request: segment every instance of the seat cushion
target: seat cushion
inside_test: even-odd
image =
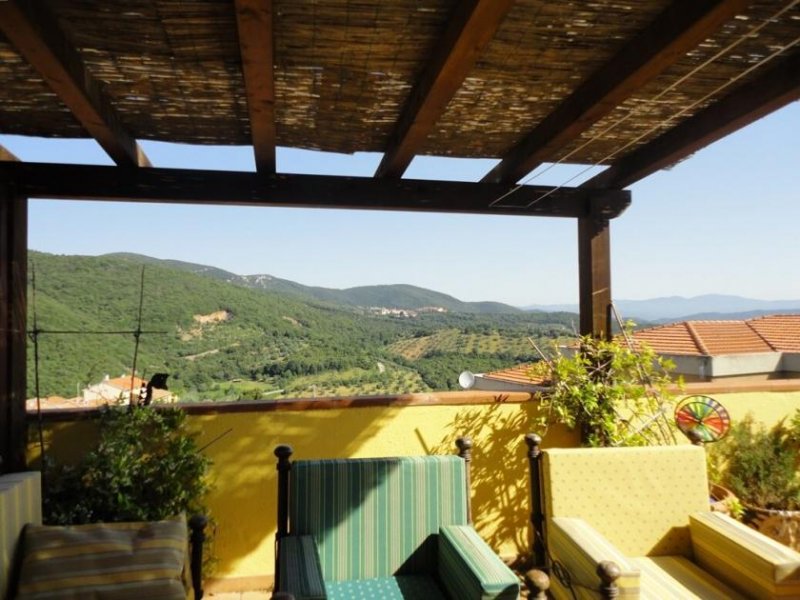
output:
[[[131,600],[145,598],[185,600],[186,594],[182,574],[187,560],[188,535],[185,517],[177,517],[166,521],[127,523],[108,523],[74,526],[26,526],[23,536],[23,556],[17,598],[21,600],[48,598],[93,600],[98,599]]]
[[[724,584],[687,559],[674,556],[663,556],[661,557],[640,557],[629,560],[640,572],[640,599],[645,600],[747,600],[744,596]]]
[[[347,581],[327,582],[328,600],[393,600],[397,599],[434,600],[448,600],[442,592],[432,577],[408,575],[404,576]]]

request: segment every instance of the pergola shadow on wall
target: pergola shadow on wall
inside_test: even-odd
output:
[[[447,212],[573,218],[578,223],[581,333],[608,335],[611,294],[609,223],[631,203],[625,187],[800,97],[800,2],[793,0],[599,0],[581,3],[552,0],[183,0],[0,0],[0,134],[94,138],[116,165],[111,167],[25,163],[0,146],[0,472],[24,469],[26,372],[27,200],[37,198]],[[151,164],[136,140],[253,146],[256,173],[163,169]],[[279,146],[342,152],[380,152],[384,156],[373,178],[277,174],[274,149]],[[416,155],[497,158],[499,163],[477,183],[405,180],[404,171]],[[576,188],[524,185],[528,172],[555,161],[608,167]]]

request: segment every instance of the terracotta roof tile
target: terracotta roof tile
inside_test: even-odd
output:
[[[777,351],[787,351],[800,352],[800,315],[796,314],[790,315],[773,315],[752,319],[748,322],[750,326],[771,344]]]
[[[697,342],[686,322],[681,322],[644,329],[634,332],[633,337],[635,341],[641,341],[658,353],[668,354],[695,355],[699,356],[704,354],[704,350]]]
[[[540,377],[536,378],[532,378],[528,373],[532,366],[531,364],[521,364],[509,368],[488,373],[483,374],[483,378],[524,385],[536,385],[544,383],[544,379]]]
[[[800,315],[772,315],[749,320],[725,320],[687,321],[644,329],[634,332],[634,340],[644,342],[657,352],[665,354],[706,355],[713,356],[735,354],[747,354],[778,351],[800,351]]]

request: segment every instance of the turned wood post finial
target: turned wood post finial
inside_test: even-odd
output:
[[[293,448],[289,445],[282,444],[277,446],[274,451],[275,456],[279,459],[278,462],[278,471],[282,470],[282,467],[286,467],[289,463],[289,460],[293,453]]]
[[[531,569],[525,573],[524,579],[529,591],[536,595],[529,596],[534,600],[546,600],[547,596],[547,591],[550,587],[550,578],[544,571],[537,569]]]
[[[619,597],[619,589],[615,581],[621,576],[621,569],[614,561],[601,561],[597,569],[597,573],[602,582],[601,591],[603,599],[612,600]]]
[[[529,433],[525,435],[525,442],[528,447],[528,455],[529,459],[537,458],[541,451],[540,446],[541,448],[542,438],[537,434],[533,433]]]
[[[459,450],[459,456],[468,462],[471,461],[472,452],[473,444],[472,438],[468,436],[459,437],[456,441],[456,445]]]
[[[463,436],[456,439],[456,445],[459,451],[457,455],[465,461],[465,480],[467,504],[467,522],[472,524],[471,493],[471,466],[473,442],[470,436]]]

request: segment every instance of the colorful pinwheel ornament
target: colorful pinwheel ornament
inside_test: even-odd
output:
[[[725,437],[730,428],[730,416],[726,409],[717,401],[710,397],[702,395],[691,395],[680,401],[675,410],[675,419],[678,429],[689,437],[692,432],[704,443],[716,442]]]

